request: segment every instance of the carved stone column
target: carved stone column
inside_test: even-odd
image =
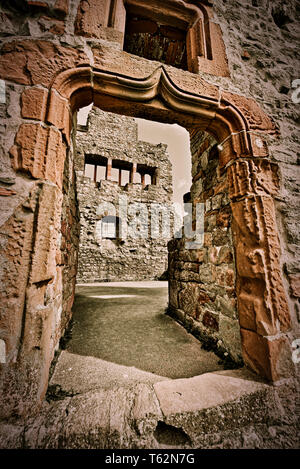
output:
[[[290,317],[288,305],[281,275],[280,258],[280,247],[275,218],[275,210],[272,196],[279,190],[278,166],[266,159],[256,158],[254,159],[240,159],[234,162],[228,169],[229,194],[231,201],[233,220],[232,227],[235,245],[237,273],[237,295],[244,359],[247,364],[261,375],[272,381],[276,381],[290,373],[289,347],[287,338],[284,333],[290,328]]]

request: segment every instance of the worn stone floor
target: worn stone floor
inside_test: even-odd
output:
[[[108,283],[77,286],[71,338],[60,355],[50,382],[51,385],[59,385],[65,392],[85,392],[99,387],[108,389],[117,385],[125,386],[134,383],[145,383],[149,384],[168,379],[188,378],[212,371],[223,369],[219,359],[215,354],[201,348],[201,343],[165,313],[168,299],[167,282],[126,282],[122,283]]]
[[[167,302],[167,285],[161,282],[105,284],[78,286],[74,310],[73,335],[59,355],[50,380],[46,398],[42,403],[38,415],[0,422],[0,448],[136,449],[273,448],[299,448],[299,418],[298,383],[293,378],[275,386],[268,384],[245,368],[230,370],[222,370],[217,357],[211,352],[204,351],[198,341],[164,313]]]

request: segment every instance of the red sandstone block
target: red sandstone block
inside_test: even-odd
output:
[[[53,182],[58,185],[58,187],[62,188],[63,172],[64,164],[66,153],[66,147],[62,139],[61,132],[51,127],[49,130],[48,135],[47,154],[46,161],[45,174],[45,178]]]
[[[39,198],[38,212],[37,215],[35,239],[32,258],[31,278],[31,282],[35,283],[51,279],[55,276],[56,270],[56,264],[55,260],[57,247],[57,237],[60,227],[60,211],[62,195],[58,188],[55,186],[44,182]]]
[[[76,18],[75,23],[75,34],[90,37],[94,37],[101,38],[101,27],[106,27],[107,25],[109,13],[109,8],[110,4],[109,0],[89,0],[89,3],[85,0],[81,0],[79,4]]]
[[[15,145],[11,148],[10,153],[13,160],[13,169],[29,173],[33,178],[40,179],[47,179],[56,184],[61,188],[63,175],[63,169],[66,151],[66,147],[62,139],[61,132],[53,128],[49,128],[45,127],[40,124],[22,124],[16,136]]]
[[[291,320],[286,296],[281,277],[281,268],[279,263],[280,249],[275,221],[275,210],[273,200],[269,197],[258,196],[254,198],[250,197],[242,201],[231,203],[233,217],[232,228],[234,236],[237,273],[240,280],[239,295],[239,302],[240,320],[242,325],[247,310],[253,310],[257,329],[262,335],[274,335],[278,333],[280,323],[280,331],[286,331],[290,328]],[[245,323],[244,327],[248,328]]]
[[[272,338],[263,337],[252,331],[241,328],[241,335],[243,350],[243,355],[245,363],[249,365],[253,370],[270,381],[275,382],[282,378],[290,377],[293,374],[294,370],[293,364],[291,360],[291,350],[287,338],[284,336],[272,339]]]
[[[1,50],[0,63],[0,78],[7,79],[22,84],[27,85],[31,84],[30,76],[25,72],[27,59],[22,50],[23,49],[17,49],[14,44],[12,48],[10,43],[4,45]]]
[[[221,101],[225,102],[225,104],[235,105],[239,109],[241,113],[247,121],[250,129],[255,130],[264,131],[270,133],[275,133],[276,129],[274,124],[271,119],[265,113],[260,107],[254,99],[223,91],[221,97]]]
[[[68,141],[69,141],[70,132],[71,128],[71,121],[69,109],[69,104],[67,100],[63,98],[54,90],[52,90],[50,99],[48,112],[47,117],[47,122],[54,125],[57,129],[62,130]]]
[[[89,60],[83,52],[71,47],[65,47],[46,40],[25,40],[21,41],[12,41],[4,44],[1,50],[0,63],[0,77],[6,79],[27,85],[34,84],[47,88],[53,83],[56,76],[67,70],[71,70],[78,66],[82,65],[89,64]]]
[[[203,154],[209,147],[211,142],[211,138],[209,137],[207,137],[201,145],[198,151],[199,156]]]
[[[227,57],[221,29],[219,25],[210,21],[209,25],[211,44],[212,60],[209,59],[200,54],[194,60],[194,72],[196,73],[203,72],[218,76],[230,77],[229,71]]]
[[[230,137],[229,139],[225,141],[222,145],[222,149],[219,153],[219,160],[220,168],[222,168],[232,160],[236,158],[236,155],[233,148],[232,140]]]
[[[14,169],[29,172],[32,177],[39,179],[44,177],[45,160],[48,130],[39,124],[22,124],[19,129],[16,138],[16,143],[19,148],[18,152],[13,151],[13,155],[18,157],[13,160]]]
[[[40,88],[31,88],[25,89],[22,94],[21,101],[21,114],[23,118],[37,119],[38,120],[44,121],[45,117],[47,100],[48,90]]]
[[[266,142],[261,136],[253,134],[249,134],[252,151],[253,156],[258,157],[265,157],[269,156],[269,154],[268,147]]]

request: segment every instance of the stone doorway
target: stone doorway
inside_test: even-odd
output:
[[[56,0],[36,1],[18,0],[0,3],[3,30],[0,61],[2,130],[1,198],[6,202],[1,228],[2,264],[0,344],[1,445],[21,447],[142,447],[161,444],[188,445],[192,447],[297,445],[296,425],[291,439],[285,437],[287,425],[296,421],[294,379],[297,371],[291,358],[297,335],[299,279],[294,242],[299,240],[294,225],[284,222],[297,207],[294,170],[296,165],[295,112],[289,110],[290,88],[298,84],[294,75],[296,6],[292,0],[289,16],[280,4],[265,9],[261,2],[232,2],[232,9],[223,1],[211,1],[153,0]],[[92,102],[104,111],[183,125],[196,140],[206,131],[218,145],[206,151],[211,157],[217,151],[217,184],[201,189],[200,181],[207,170],[201,155],[194,177],[195,192],[190,197],[205,204],[208,234],[205,248],[196,259],[189,256],[184,246],[173,243],[170,250],[172,277],[170,300],[173,314],[187,326],[203,335],[208,330],[218,340],[237,311],[243,358],[247,369],[210,373],[182,380],[170,380],[132,389],[59,396],[51,404],[45,400],[50,365],[72,315],[76,269],[76,210],[64,195],[64,165],[70,162],[72,118],[75,111]],[[217,231],[230,220],[233,236],[234,268],[227,266],[224,273],[221,258],[230,260],[230,252]],[[149,54],[149,47],[140,47],[145,37],[150,46],[165,44],[164,54]],[[272,60],[280,73],[271,76],[264,72]],[[254,25],[251,44],[246,37],[251,17]],[[140,30],[144,19],[151,22],[145,36]],[[287,261],[282,262],[279,234]],[[111,219],[107,219],[106,233],[112,233]],[[225,313],[225,319],[217,312],[220,306]],[[263,385],[263,379],[279,386]],[[267,43],[277,45],[273,53]],[[212,289],[217,279],[219,291]],[[255,44],[268,45],[257,50]],[[196,282],[200,272],[203,283]],[[229,333],[227,344],[233,344]],[[256,101],[261,102],[268,116]],[[72,183],[71,166],[68,175]],[[138,48],[133,48],[136,37]]]
[[[64,237],[65,233],[74,231],[74,220],[66,231],[70,214],[66,209],[70,203],[75,207],[78,200],[81,230],[78,253],[77,283],[107,282],[153,280],[169,280],[169,301],[166,306],[169,314],[200,340],[203,346],[214,351],[230,367],[242,366],[241,342],[237,310],[237,301],[235,289],[235,262],[231,224],[232,216],[225,177],[219,166],[216,140],[204,131],[191,132],[184,154],[168,154],[168,147],[148,144],[138,139],[138,125],[133,119],[106,112],[89,107],[88,117],[77,126],[74,151],[70,151],[70,160],[65,166],[65,172],[69,173],[71,167],[75,170],[77,196],[69,182],[74,179],[65,174],[65,197],[63,223],[63,244],[67,249],[65,272],[72,271],[77,253],[69,257],[71,245]],[[205,202],[205,237],[200,249],[185,249],[183,239],[171,240],[175,235],[173,212],[169,219],[168,237],[152,239],[152,205],[156,203],[170,210],[172,201],[179,200],[176,187],[183,182],[184,163],[178,160],[191,160],[192,181],[184,185],[191,191],[183,196],[184,201]],[[112,211],[118,204],[120,194],[126,197],[126,204],[141,202],[146,206],[148,227],[145,236],[118,240],[115,235],[110,239],[99,237],[95,234],[97,225],[107,219],[108,204],[100,214],[99,204],[113,203]],[[137,172],[140,167],[152,167],[157,176],[150,186],[146,186],[130,174],[126,186],[121,183],[122,169],[114,179],[110,176],[116,166],[115,161],[124,168],[126,163],[129,170]],[[178,176],[173,185],[174,194],[172,194],[170,162],[177,167],[171,170]],[[104,167],[100,176],[95,162]],[[160,222],[158,236],[163,236],[163,226]],[[118,209],[110,214],[119,215]],[[77,250],[75,241],[72,246]],[[183,221],[178,225],[180,230]]]
[[[192,77],[192,82],[186,83],[180,75],[184,72],[176,71],[176,77],[172,70],[156,64],[149,74],[143,68],[143,77],[108,72],[95,68],[92,74],[89,67],[80,67],[65,71],[58,75],[52,85],[47,110],[46,126],[30,123],[22,124],[11,152],[15,157],[13,164],[16,170],[20,170],[24,164],[27,171],[36,178],[47,178],[38,189],[35,197],[39,199],[36,223],[40,234],[36,237],[26,304],[33,308],[22,328],[22,337],[27,338],[21,348],[25,352],[28,346],[31,351],[22,362],[22,351],[18,366],[33,367],[37,378],[33,381],[29,380],[23,390],[26,394],[21,398],[23,412],[45,394],[48,380],[48,373],[55,349],[71,317],[76,273],[75,262],[69,272],[63,270],[63,251],[57,253],[60,228],[59,222],[64,160],[71,150],[69,112],[93,103],[104,110],[131,116],[147,118],[163,122],[180,124],[196,135],[200,132],[208,132],[216,139],[220,170],[219,176],[224,178],[227,184],[233,223],[233,239],[237,270],[235,289],[237,300],[243,357],[247,366],[272,382],[290,373],[290,368],[281,365],[281,360],[287,361],[290,354],[289,342],[285,332],[290,328],[290,318],[280,271],[279,260],[280,247],[277,235],[273,196],[279,186],[276,164],[268,162],[268,150],[265,135],[274,133],[274,125],[253,101],[223,92],[221,97],[217,88],[205,82],[199,77]],[[44,166],[37,165],[39,153],[35,153],[37,161],[27,161],[28,148],[23,148],[27,133],[32,133],[33,128],[39,131],[29,145],[42,145],[47,143],[47,155]],[[47,296],[47,322],[41,322],[42,329],[36,329],[35,308],[40,309],[35,299],[41,296]],[[6,376],[11,386],[16,385],[23,372],[16,371],[16,382],[9,372]],[[193,92],[195,79],[202,90],[199,94]],[[41,255],[44,259],[42,271],[39,269]],[[36,334],[27,334],[27,329],[36,330]],[[69,260],[75,250],[66,252]],[[49,239],[49,245],[44,246],[44,239]],[[77,216],[69,206],[71,216]],[[214,324],[209,317],[207,324]],[[55,171],[48,166],[54,164]],[[45,133],[50,135],[45,141]],[[33,93],[38,100],[39,94]],[[277,337],[278,327],[281,332]]]
[[[65,272],[72,271],[78,242],[68,243],[69,234],[76,231],[74,227],[76,220],[72,219],[71,213],[76,210],[67,210],[70,205],[74,207],[79,203],[78,214],[81,224],[81,230],[79,246],[79,267],[77,275],[77,283],[82,284],[77,287],[77,298],[73,307],[75,325],[71,341],[66,344],[63,338],[64,346],[67,350],[59,360],[54,376],[51,380],[51,386],[59,383],[62,387],[66,384],[56,378],[65,372],[64,363],[74,362],[70,369],[77,368],[76,364],[78,359],[74,354],[85,355],[90,355],[100,359],[110,356],[113,363],[116,359],[116,364],[132,365],[157,375],[160,369],[158,365],[165,353],[167,355],[163,362],[171,364],[171,370],[163,369],[160,374],[174,378],[193,376],[205,372],[224,368],[222,366],[231,367],[241,366],[241,361],[238,355],[233,356],[228,353],[228,349],[220,339],[213,323],[213,335],[211,324],[203,319],[196,318],[196,322],[202,325],[204,333],[194,328],[193,332],[199,342],[192,336],[183,331],[182,326],[172,324],[170,317],[163,316],[166,311],[189,331],[192,331],[188,320],[193,321],[192,316],[187,312],[187,320],[183,322],[180,314],[174,314],[174,304],[172,300],[176,295],[176,287],[183,291],[182,295],[190,295],[178,305],[185,313],[184,301],[192,302],[195,293],[185,289],[189,284],[190,278],[182,278],[181,284],[176,281],[178,272],[189,274],[188,268],[192,268],[194,272],[194,278],[193,287],[198,280],[198,288],[205,288],[199,269],[205,258],[205,265],[208,261],[208,253],[204,253],[197,250],[180,254],[181,257],[189,254],[193,259],[181,259],[181,265],[174,270],[174,263],[178,259],[172,259],[174,253],[169,245],[169,267],[168,258],[167,242],[173,237],[170,229],[168,239],[160,239],[153,247],[154,251],[162,249],[161,244],[165,246],[164,251],[159,252],[159,262],[150,256],[146,253],[151,251],[151,247],[146,245],[151,237],[150,229],[146,239],[142,239],[141,247],[137,246],[138,240],[134,240],[134,249],[140,256],[137,266],[130,267],[131,250],[129,248],[129,259],[124,257],[124,245],[131,241],[123,240],[119,255],[115,246],[107,245],[107,240],[100,239],[95,242],[95,221],[98,213],[96,209],[100,202],[114,201],[116,206],[118,201],[111,197],[115,190],[120,190],[130,196],[130,189],[135,188],[131,202],[144,200],[139,196],[146,188],[146,193],[153,189],[149,195],[151,203],[170,204],[172,194],[170,185],[171,181],[170,167],[166,163],[170,164],[164,153],[165,149],[160,143],[157,147],[140,141],[138,150],[146,157],[148,164],[157,164],[156,172],[157,176],[154,184],[149,187],[142,186],[139,182],[131,185],[121,186],[119,177],[115,180],[107,181],[107,175],[111,173],[111,169],[107,169],[108,161],[110,161],[110,167],[114,167],[112,158],[117,158],[120,163],[125,156],[128,166],[130,163],[129,153],[135,153],[135,142],[137,131],[137,124],[131,119],[100,111],[93,108],[85,125],[79,125],[76,137],[72,140],[76,143],[65,165],[64,189],[65,195],[62,223],[64,227],[63,234],[63,244],[66,248],[68,254],[65,258]],[[117,348],[113,342],[111,353],[107,354],[98,341],[106,340],[104,335],[99,329],[99,337],[95,336],[95,331],[97,327],[93,322],[98,320],[101,313],[101,307],[108,308],[110,318],[119,312],[106,303],[116,303],[110,300],[116,300],[120,307],[125,311],[127,305],[128,310],[125,315],[132,314],[138,325],[138,321],[147,323],[143,317],[143,311],[147,309],[150,317],[149,327],[144,332],[148,331],[151,338],[151,329],[158,330],[158,335],[161,339],[161,344],[158,348],[153,341],[153,363],[151,367],[143,352],[143,348],[149,348],[150,344],[146,345],[149,341],[147,334],[143,337],[138,337],[139,325],[135,331],[134,320],[131,325],[133,335],[131,340],[133,341],[136,332],[136,344],[130,344],[141,349],[133,358],[129,348],[129,356],[126,349],[130,335],[120,334]],[[117,283],[112,283],[110,287],[106,284],[99,284],[102,280],[115,282],[122,280],[157,280],[162,277],[161,272],[169,281],[170,292],[168,296],[166,286],[162,281],[160,291],[162,304],[159,311],[145,292],[153,294],[155,298],[158,286],[154,282],[149,285],[150,290],[142,290],[139,294],[142,301],[144,296],[145,305],[139,300],[139,312],[134,300],[117,300],[116,293]],[[208,150],[202,157],[207,160],[210,150],[217,144],[213,138],[208,141],[209,136],[203,133],[194,138],[192,146],[190,141],[188,145],[193,148],[194,160],[194,176],[198,174],[198,165],[195,160],[199,155],[199,149]],[[187,359],[186,363],[179,366],[174,354],[168,352],[168,340],[172,340],[172,328],[179,343],[188,344],[194,352],[182,353],[186,345],[178,348],[179,357],[183,354]],[[112,322],[108,331],[108,335],[112,330],[126,331],[126,325],[121,317],[119,321]],[[95,176],[98,176],[94,167],[88,168],[97,160],[102,165],[106,166],[103,172],[103,178],[98,181]],[[97,300],[93,292],[97,287],[103,289],[107,292]],[[165,268],[161,268],[159,263],[163,260],[165,256],[166,267],[172,271],[172,276],[166,275]],[[213,162],[209,172],[210,186],[216,183],[210,173],[215,172],[215,163]],[[192,157],[188,148],[187,154],[176,154],[175,158],[187,159]],[[199,182],[191,188],[194,195],[200,196]],[[117,262],[121,270],[112,275],[114,262]],[[76,180],[77,196],[73,186],[69,184],[69,180]],[[134,284],[125,293],[124,298],[132,296],[131,292]],[[103,261],[108,253],[112,268]],[[178,162],[180,167],[177,173],[183,174],[182,162]],[[95,342],[91,345],[92,340],[87,330],[90,330]],[[92,302],[97,310],[96,317],[93,313]],[[75,172],[75,177],[70,178],[70,169]],[[86,318],[84,318],[84,304],[87,304]],[[138,159],[137,169],[141,166],[146,167]],[[177,179],[174,185],[175,191],[179,182],[183,181]],[[239,328],[236,316],[235,326],[239,332]],[[86,161],[86,155],[89,155],[88,164],[83,165]],[[79,294],[84,288],[88,287],[83,295]],[[191,365],[189,358],[192,354],[194,358]],[[155,357],[160,349],[161,358]],[[99,361],[98,376],[101,371],[101,365]],[[70,256],[70,250],[74,249],[74,255]],[[66,283],[66,291],[71,290]],[[118,353],[123,349],[123,357]],[[225,196],[224,202],[228,204],[228,200]],[[85,379],[79,379],[79,382],[85,382]],[[213,350],[217,352],[218,356],[214,355]],[[130,147],[125,146],[127,140]],[[163,334],[167,334],[167,342]],[[155,358],[159,361],[155,366]],[[66,276],[66,282],[71,281]],[[71,329],[67,329],[68,336]],[[116,355],[112,352],[116,348]],[[121,153],[124,146],[124,154]],[[71,223],[67,222],[71,217]],[[233,262],[233,256],[229,260]],[[182,267],[186,267],[186,273]],[[92,276],[90,272],[96,272]],[[123,289],[127,288],[124,283]],[[169,296],[170,302],[166,301]],[[233,337],[231,342],[234,346]],[[93,160],[91,154],[95,155]],[[105,380],[105,373],[102,378]],[[202,164],[206,168],[207,164]],[[133,183],[133,178],[129,178]],[[149,215],[151,210],[149,205]],[[107,297],[111,297],[109,302]],[[70,372],[71,377],[74,372]],[[207,247],[203,248],[207,251]]]

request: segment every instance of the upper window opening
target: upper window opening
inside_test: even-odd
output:
[[[123,187],[130,183],[141,184],[144,186],[153,184],[157,184],[156,172],[156,168],[143,164],[138,164],[134,167],[133,163],[127,161],[116,159],[111,159],[98,155],[86,154],[85,159],[84,176],[85,176],[97,182],[104,180],[116,182]]]
[[[142,2],[138,0],[125,0],[126,14],[126,21],[124,45],[124,50],[130,53],[151,60],[155,60],[185,70],[198,73],[198,57],[212,62],[211,34],[209,17],[205,7],[200,2],[197,6],[183,2],[179,3],[172,0]]]
[[[119,181],[118,182],[120,186],[124,186],[130,182],[133,164],[129,162],[121,160],[112,160],[112,180],[117,181]],[[113,174],[115,174],[115,177],[113,177]]]
[[[85,155],[85,161],[84,176],[89,177],[89,178],[94,180],[94,182],[99,182],[106,179],[107,165],[107,158],[97,155]]]
[[[187,70],[186,31],[185,30],[173,27],[155,20],[144,17],[129,14],[127,18],[125,34],[124,50],[138,56],[168,64],[182,69]]]

